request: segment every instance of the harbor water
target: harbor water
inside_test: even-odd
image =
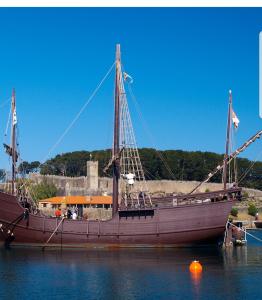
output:
[[[0,299],[147,299],[262,299],[262,243],[248,237],[248,245],[224,250],[216,247],[195,248],[143,249],[122,249],[108,250],[99,248],[90,250],[48,250],[43,252],[38,249],[13,249],[0,251]],[[202,273],[193,275],[189,271],[189,265],[195,258],[202,263],[203,269]],[[262,231],[257,230],[250,233],[262,239]]]

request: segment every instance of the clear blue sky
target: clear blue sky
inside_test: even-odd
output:
[[[12,87],[16,87],[20,147],[21,155],[24,160],[42,160],[84,103],[114,61],[116,42],[121,44],[123,64],[126,70],[134,78],[133,89],[145,119],[155,140],[155,145],[151,142],[135,112],[132,101],[130,103],[139,147],[156,147],[160,149],[174,149],[212,151],[220,153],[224,151],[228,94],[229,89],[233,90],[234,109],[240,120],[240,124],[237,136],[237,146],[262,127],[262,122],[258,114],[258,36],[262,26],[262,9],[215,8],[211,9],[141,8],[127,8],[123,9],[109,8],[43,8],[33,9],[27,8],[7,9],[1,8],[0,13],[0,105],[10,96]],[[112,142],[113,84],[113,73],[76,124],[51,156],[63,152],[78,150],[91,150],[111,147]],[[5,106],[0,109],[0,133],[3,139],[9,107]],[[261,141],[247,151],[243,156],[254,159],[261,150]],[[2,150],[0,156],[0,164],[5,166],[7,160]]]

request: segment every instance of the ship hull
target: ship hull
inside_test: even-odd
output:
[[[23,215],[24,209],[14,196],[0,192],[0,221],[3,230],[0,235],[0,241],[6,242],[8,229],[12,229],[14,240],[12,240],[12,245],[50,246],[69,247],[91,247],[96,246],[121,247],[139,247],[188,246],[196,245],[200,243],[208,243],[216,240],[223,234],[228,216],[234,202],[233,200],[187,205],[174,207],[158,208],[154,209],[153,215],[143,216],[132,216],[121,217],[118,213],[110,220],[105,221],[85,220],[72,220],[46,217],[29,213],[28,218],[23,219],[15,224],[14,220]]]

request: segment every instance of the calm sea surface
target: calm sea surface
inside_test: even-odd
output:
[[[225,250],[213,248],[158,249],[137,249],[105,250],[101,249],[82,251],[49,251],[17,249],[5,250],[0,251],[0,299],[127,299],[262,299],[262,243],[249,239],[248,246]],[[192,276],[188,269],[190,262],[195,259],[200,260],[203,266],[202,276]],[[252,231],[256,236],[262,238],[262,231]]]

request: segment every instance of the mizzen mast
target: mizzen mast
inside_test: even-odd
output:
[[[17,154],[16,147],[16,127],[17,123],[16,108],[16,99],[15,90],[13,87],[12,96],[12,121],[11,140],[11,146],[12,170],[12,176],[11,191],[14,196],[15,193],[15,189],[16,171]]]
[[[232,92],[233,91],[229,90],[229,96],[228,113],[227,128],[226,143],[226,147],[224,159],[223,172],[223,178],[224,190],[226,190],[227,186],[227,163],[229,155],[228,153],[229,151],[230,137],[231,125],[231,121],[232,103]]]
[[[119,127],[120,121],[119,123],[120,117],[119,118],[120,104],[120,90],[121,68],[121,63],[120,44],[116,44],[116,63],[115,84],[115,98],[114,119],[114,132],[113,153],[113,157],[117,158],[113,160],[113,215],[117,213],[118,209],[119,185],[119,181],[120,173],[119,167],[120,169],[119,148]]]

